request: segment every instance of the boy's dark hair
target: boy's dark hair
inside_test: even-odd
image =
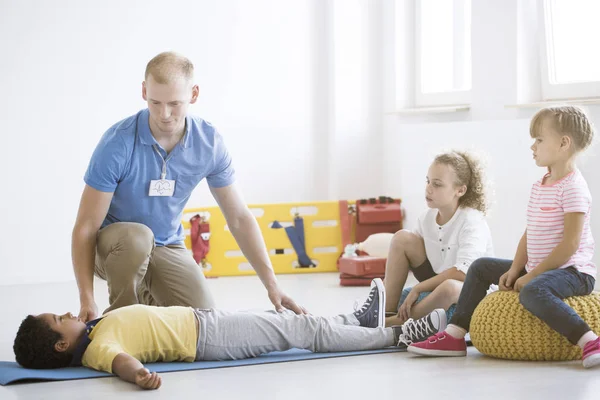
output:
[[[70,352],[58,352],[55,348],[55,344],[62,338],[61,334],[55,331],[42,319],[29,314],[22,322],[19,328],[14,342],[13,349],[18,363],[25,368],[42,369],[49,369],[65,367],[69,365],[73,356]]]

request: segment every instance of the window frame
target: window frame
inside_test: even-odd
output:
[[[554,76],[554,66],[552,42],[552,13],[551,0],[542,0],[538,6],[539,18],[540,56],[542,100],[546,101],[563,100],[585,98],[596,98],[600,97],[600,81],[575,82],[571,83],[553,83],[550,77]]]
[[[415,0],[415,23],[414,27],[415,47],[415,61],[414,65],[415,79],[415,107],[422,107],[440,106],[451,105],[466,105],[471,103],[471,89],[465,90],[456,90],[440,92],[432,92],[424,93],[422,90],[422,83],[421,68],[422,64],[421,23],[422,8],[421,1]],[[459,19],[465,14],[457,11],[457,7],[454,7],[454,16],[455,20],[454,29],[454,37],[462,35],[464,30],[464,22]],[[460,58],[455,56],[455,65]],[[470,87],[472,88],[472,74]],[[461,0],[465,2],[470,0]],[[472,56],[470,62],[472,65]],[[471,39],[468,43],[471,44]]]

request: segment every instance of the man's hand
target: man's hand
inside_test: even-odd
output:
[[[519,292],[534,278],[533,274],[529,273],[528,273],[516,280],[515,284],[514,285],[514,291]]]
[[[308,314],[307,310],[300,306],[290,297],[283,292],[277,285],[273,288],[268,290],[268,296],[273,305],[274,305],[277,312],[283,312],[285,308],[290,310],[298,314]]]
[[[152,390],[158,389],[161,385],[162,381],[160,376],[155,372],[151,372],[145,368],[141,368],[136,372],[135,379],[135,383],[143,389]]]
[[[499,289],[502,291],[509,291],[513,290],[513,285],[519,278],[520,272],[514,270],[513,271],[512,266],[508,271],[501,276],[499,280]]]
[[[412,307],[417,300],[420,293],[415,285],[410,292],[401,306],[398,312],[398,316],[405,321],[410,318],[410,312]]]
[[[78,317],[84,322],[88,322],[97,318],[98,316],[98,311],[96,303],[92,301],[88,303],[82,303]]]

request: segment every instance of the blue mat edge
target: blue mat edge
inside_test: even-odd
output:
[[[282,352],[275,352],[248,359],[223,361],[198,361],[190,363],[183,362],[161,363],[150,363],[145,365],[149,370],[163,373],[170,372],[233,367],[307,360],[353,356],[388,353],[402,352],[407,350],[396,348],[346,352],[318,353],[313,353],[307,350],[293,349]],[[25,381],[54,381],[86,379],[115,376],[111,374],[83,367],[74,367],[49,370],[42,370],[26,369],[14,362],[0,361],[0,385],[4,386]]]

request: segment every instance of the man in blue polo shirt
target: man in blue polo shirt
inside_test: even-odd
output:
[[[214,303],[201,270],[183,244],[184,234],[181,223],[182,213],[191,193],[201,180],[206,178],[211,192],[219,205],[240,248],[261,279],[275,308],[280,311],[285,307],[299,313],[306,312],[279,289],[257,222],[245,204],[235,184],[235,175],[230,156],[219,133],[206,121],[188,114],[188,106],[197,100],[199,89],[193,82],[193,65],[188,59],[175,53],[167,52],[156,56],[147,65],[141,94],[149,107],[115,124],[104,134],[94,152],[85,175],[85,185],[72,237],[72,258],[80,296],[80,318],[89,321],[97,317],[98,312],[93,293],[93,273],[108,281],[110,307],[105,312],[124,306],[138,303],[165,306],[181,305],[209,309]]]

